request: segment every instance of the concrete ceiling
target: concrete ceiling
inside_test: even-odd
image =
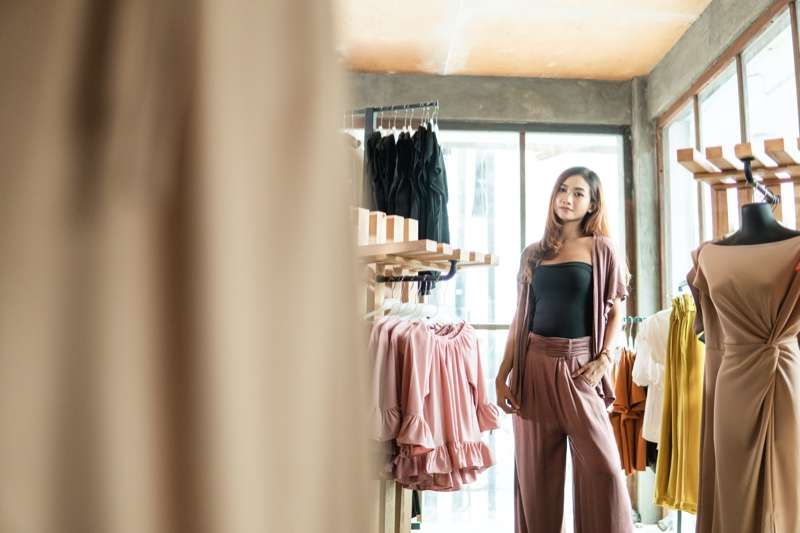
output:
[[[334,0],[337,26],[337,49],[345,67],[354,72],[503,76],[624,80],[647,74],[669,50],[706,7],[711,0]]]

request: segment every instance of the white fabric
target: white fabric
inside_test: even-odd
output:
[[[671,308],[659,312],[649,317],[643,322],[635,343],[636,357],[632,372],[632,379],[638,385],[648,387],[647,398],[643,423],[642,437],[648,441],[658,443],[661,431],[661,423],[664,389],[664,378],[666,354],[670,324]]]

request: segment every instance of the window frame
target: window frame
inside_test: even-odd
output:
[[[699,152],[702,148],[702,125],[699,102],[700,96],[728,68],[732,61],[735,61],[739,102],[740,142],[746,142],[750,139],[746,78],[743,65],[742,54],[767,31],[774,20],[789,13],[792,34],[795,81],[795,90],[798,118],[798,136],[800,136],[800,38],[796,0],[778,0],[760,15],[717,59],[656,121],[656,159],[657,169],[661,259],[659,263],[659,271],[661,282],[661,308],[668,306],[668,297],[670,289],[667,285],[667,263],[666,258],[668,236],[666,193],[668,189],[665,174],[664,134],[667,128],[689,104],[694,105],[695,127],[695,147]],[[702,187],[698,187],[698,211],[697,215],[698,233],[701,237],[706,235],[705,221],[707,217],[705,211],[705,203],[702,197]]]

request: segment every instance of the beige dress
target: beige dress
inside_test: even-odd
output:
[[[713,305],[703,315],[708,345],[723,347],[713,391],[706,388],[704,412],[704,446],[713,446],[712,460],[706,461],[707,451],[701,452],[701,489],[697,532],[783,533],[800,531],[800,494],[797,483],[800,478],[800,350],[797,343],[800,330],[800,273],[796,270],[800,259],[800,237],[772,243],[734,246],[707,245],[701,248],[689,280],[699,295],[698,305]]]

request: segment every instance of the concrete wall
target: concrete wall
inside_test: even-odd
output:
[[[440,104],[439,119],[485,122],[608,125],[631,125],[631,102],[630,82],[558,79],[520,78],[351,73],[348,77],[351,109],[438,100]]]
[[[632,111],[631,140],[633,160],[633,197],[636,225],[636,265],[630,265],[637,274],[631,282],[636,291],[637,315],[648,316],[660,310],[660,280],[658,275],[659,247],[659,230],[658,189],[656,151],[655,122],[648,117],[646,112],[647,90],[648,90],[646,78],[636,77],[632,82],[632,94],[631,105]]]
[[[663,114],[713,63],[769,6],[773,4],[774,0],[713,0],[706,9],[675,45],[652,70],[648,77],[648,96],[647,105],[649,118],[656,118]]]

